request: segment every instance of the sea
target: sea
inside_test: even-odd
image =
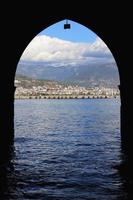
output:
[[[1,185],[0,194],[1,200],[8,199],[10,200],[15,199],[25,200],[29,199],[48,200],[126,200],[129,196],[129,192],[127,189],[128,180],[124,179],[118,170],[116,166],[119,166],[122,161],[120,134],[120,98],[113,98],[111,99],[44,99],[16,100],[14,104],[15,108],[15,120],[14,118],[15,133],[14,154],[12,159],[10,165],[0,180]]]

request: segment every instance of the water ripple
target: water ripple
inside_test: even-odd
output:
[[[9,170],[6,175],[2,175],[6,189],[1,190],[3,195],[3,199],[24,199],[67,200],[73,199],[78,200],[102,199],[103,200],[126,199],[126,193],[123,189],[123,184],[120,176],[117,170],[113,166],[121,162],[120,151],[119,115],[120,109],[120,105],[116,99],[100,100],[72,100],[68,101],[62,100],[19,100],[15,102],[15,157],[13,163],[13,169]]]

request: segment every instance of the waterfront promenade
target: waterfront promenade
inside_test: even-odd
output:
[[[16,95],[15,94],[15,99],[100,99],[111,98],[115,98],[118,96],[114,95],[18,95],[20,96]]]

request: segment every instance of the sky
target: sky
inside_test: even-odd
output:
[[[70,66],[83,65],[90,64],[115,63],[114,59],[110,51],[104,42],[93,32],[84,26],[78,23],[68,20],[68,23],[72,24],[71,25],[71,29],[64,29],[64,24],[66,23],[66,20],[65,20],[58,22],[47,28],[38,34],[29,44],[26,48],[21,57],[20,61],[23,62],[41,62],[46,63],[47,67],[48,65],[57,67],[64,66]]]
[[[64,29],[64,25],[66,22],[66,20],[63,20],[51,26],[50,26],[38,34],[41,35],[48,35],[46,36],[61,38],[59,39],[75,42],[89,42],[91,43],[95,41],[97,36],[96,34],[89,29],[82,25],[78,23],[74,22],[70,20],[68,20],[68,22],[71,26],[71,29]]]

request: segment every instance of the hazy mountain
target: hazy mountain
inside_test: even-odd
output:
[[[72,84],[77,84],[83,86],[99,86],[99,85],[103,86],[116,87],[119,83],[119,77],[117,67],[114,63],[110,64],[106,63],[107,64],[101,64],[97,65],[95,64],[91,65],[77,66],[59,66],[61,67],[47,66],[46,64],[42,63],[25,63],[19,62],[17,70],[17,74],[25,75],[29,77],[31,77],[35,79],[43,79],[55,81],[59,81]]]

